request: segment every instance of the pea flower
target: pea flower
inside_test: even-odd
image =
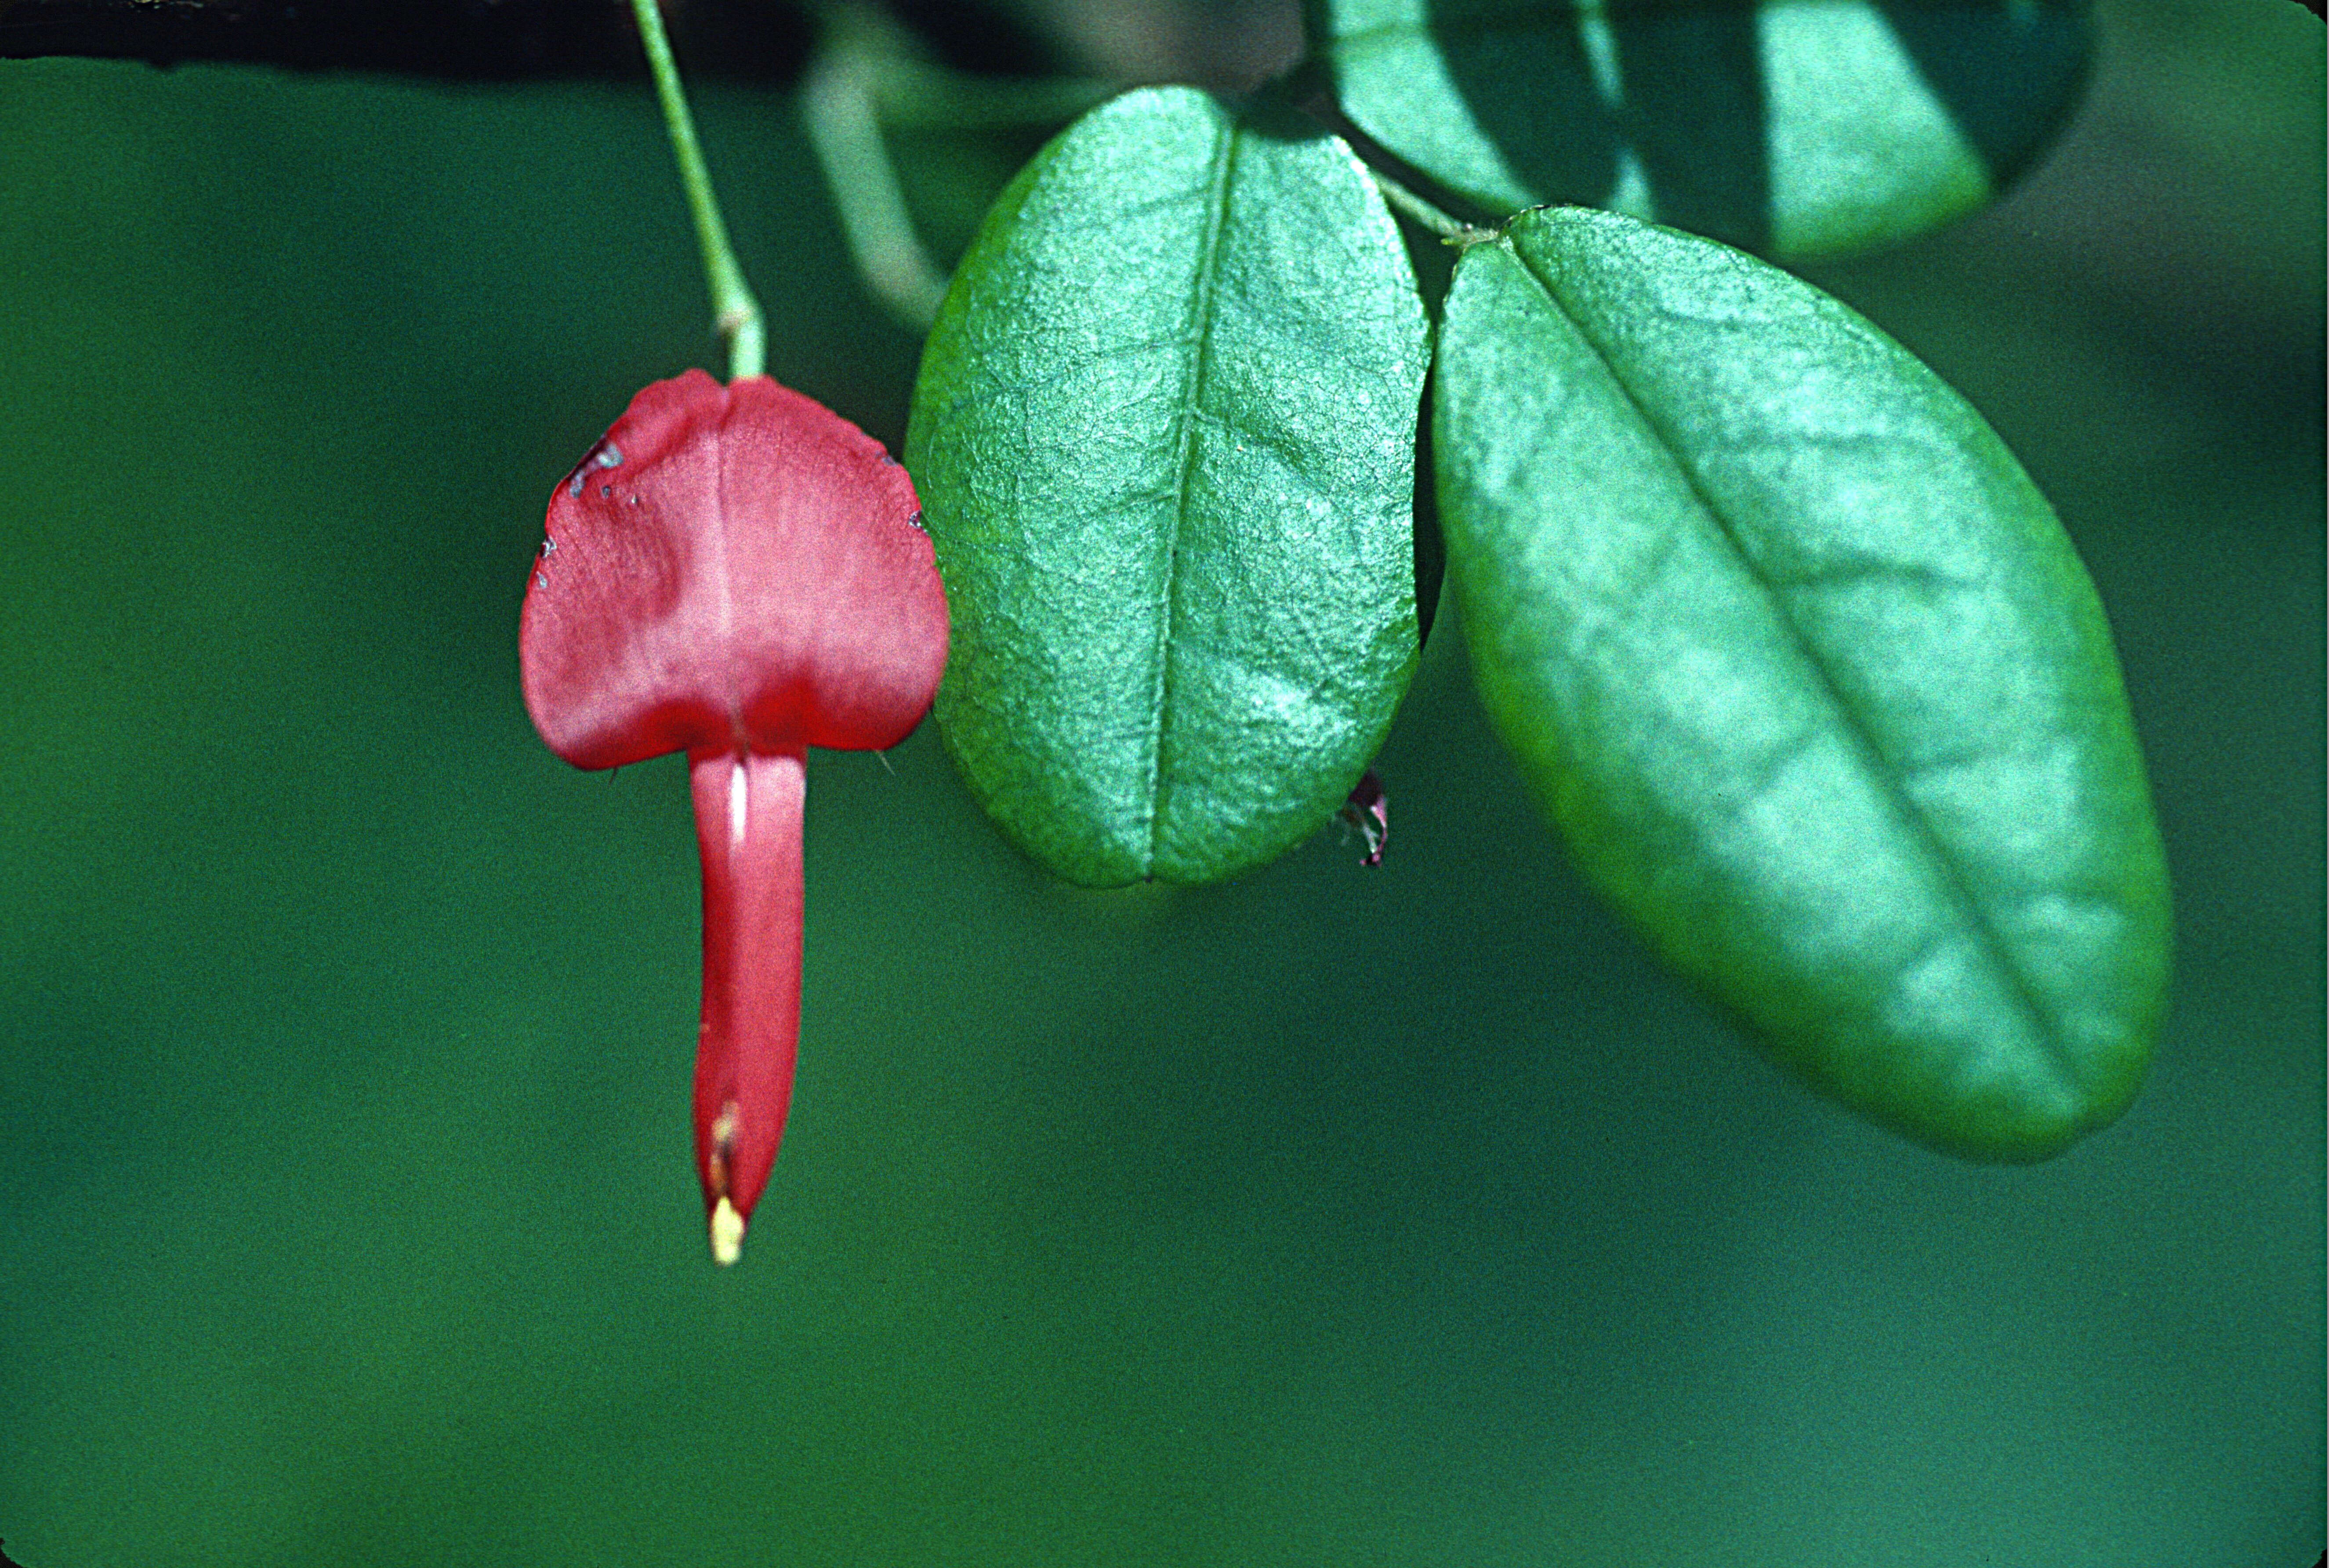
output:
[[[947,661],[948,602],[908,475],[875,440],[812,400],[758,375],[725,384],[693,370],[648,386],[553,493],[520,626],[522,677],[528,712],[551,750],[580,769],[613,768],[682,750],[687,753],[702,864],[703,987],[693,1097],[695,1151],[714,1260],[732,1264],[775,1160],[790,1098],[798,1033],[806,749],[887,749],[910,733],[929,706]]]

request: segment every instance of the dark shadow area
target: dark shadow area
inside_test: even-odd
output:
[[[1768,106],[1755,12],[1727,7],[1696,11],[1638,0],[1610,14],[1625,99],[1619,122],[1640,159],[1658,220],[1752,250],[1765,247],[1770,234]]]
[[[2086,6],[2041,5],[2017,16],[2007,5],[1935,6],[1927,0],[1875,0],[1878,8],[1938,99],[1982,158],[1994,185],[2001,190],[2020,176],[2054,139],[2078,102],[2092,61],[2093,37]]]
[[[1319,140],[1334,134],[1331,128],[1317,118],[1268,90],[1242,99],[1210,94],[1236,118],[1240,128],[1275,141],[1297,144]]]
[[[1591,64],[1574,25],[1547,25],[1542,8],[1439,2],[1429,9],[1429,34],[1477,124],[1501,152],[1509,166],[1551,200],[1594,202],[1605,199],[1617,178],[1621,128],[1597,91]]]
[[[1442,594],[1446,571],[1446,549],[1437,501],[1434,439],[1434,389],[1431,376],[1428,373],[1422,393],[1418,422],[1413,515],[1415,576],[1419,645],[1427,645]]]

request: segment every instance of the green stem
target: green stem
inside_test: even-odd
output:
[[[655,0],[632,0],[638,29],[655,81],[679,171],[693,217],[715,315],[715,326],[729,347],[731,380],[763,374],[765,357],[765,327],[759,305],[748,286],[731,248]]]
[[[1466,224],[1415,194],[1402,184],[1375,170],[1369,170],[1378,188],[1391,207],[1440,236],[1446,243],[1466,245],[1494,237],[1495,231],[1486,231]]]
[[[806,131],[834,197],[845,240],[868,289],[894,319],[916,333],[928,333],[936,317],[948,281],[920,242],[880,127],[864,63],[845,42],[820,51],[801,86],[800,107]]]

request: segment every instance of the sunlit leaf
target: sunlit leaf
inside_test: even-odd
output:
[[[907,449],[954,610],[954,647],[936,710],[950,751],[977,798],[1014,841],[1060,874],[1089,884],[1210,881],[1269,860],[1331,819],[1378,747],[1417,657],[1412,451],[1426,355],[1426,321],[1400,237],[1369,178],[1344,144],[1306,123],[1239,117],[1194,90],[1135,91],[1091,113],[1047,147],[1003,195],[957,274],[924,354]]]
[[[1443,325],[1435,398],[1439,496],[1449,562],[1484,702],[1583,870],[1674,964],[1748,1023],[1777,1057],[1835,1097],[1924,1142],[1976,1158],[2040,1158],[2118,1114],[2137,1089],[2163,1004],[2168,909],[2161,850],[2113,650],[2096,596],[2049,505],[1980,417],[1921,364],[1838,302],[1741,252],[1613,214],[1571,209],[1529,213],[1459,262]]]

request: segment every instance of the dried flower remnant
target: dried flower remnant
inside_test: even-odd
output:
[[[1380,865],[1388,838],[1388,798],[1379,777],[1371,768],[1364,772],[1336,815],[1339,820],[1360,833],[1368,848],[1361,864],[1370,867]]]

